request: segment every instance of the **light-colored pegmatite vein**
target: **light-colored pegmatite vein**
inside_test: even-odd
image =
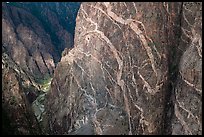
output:
[[[88,34],[93,33],[99,36],[102,40],[106,42],[114,56],[117,62],[119,67],[118,68],[117,76],[116,77],[117,83],[121,88],[121,89],[124,93],[123,92],[125,104],[126,111],[128,112],[129,120],[129,125],[130,123],[130,111],[128,103],[128,99],[125,92],[124,85],[124,81],[120,78],[122,77],[123,61],[119,55],[118,51],[109,39],[105,36],[104,32],[98,30],[98,24],[94,22],[94,21],[90,19],[92,18],[86,18],[86,20],[92,24],[96,25],[95,26],[95,30],[91,31],[89,31],[84,35],[90,35]],[[129,134],[133,134],[132,133],[130,129]]]
[[[120,17],[119,17],[114,13],[111,10],[111,6],[108,4],[110,3],[103,3],[105,4],[107,8],[107,12],[106,12],[99,8],[96,8],[99,10],[107,16],[114,22],[120,23],[124,25],[129,25],[132,30],[138,35],[146,51],[150,61],[153,70],[157,77],[157,73],[155,65],[154,56],[153,56],[151,48],[149,47],[147,42],[146,39],[153,43],[153,41],[148,37],[144,35],[146,35],[146,31],[144,34],[145,27],[144,29],[144,25],[141,22],[130,19],[125,20]],[[103,31],[98,30],[98,24],[88,17],[84,10],[82,8],[82,12],[83,10],[85,17],[84,15],[85,20],[89,22],[93,25],[95,26],[94,30],[84,32],[83,35],[84,36],[93,34],[98,36],[104,41],[105,41],[111,50],[115,58],[118,63],[118,67],[119,67],[117,74],[117,83],[121,88],[124,93],[125,107],[128,113],[129,117],[129,125],[130,123],[130,110],[129,108],[127,95],[126,95],[124,87],[124,81],[122,80],[121,79],[122,74],[123,62],[117,50],[111,42],[105,35]],[[144,86],[148,88],[147,89],[148,93],[153,94],[158,90],[153,91],[149,84],[144,78],[140,73],[138,73],[140,77],[143,81],[144,82]],[[140,30],[138,26],[138,25],[142,25],[143,29],[143,31]],[[141,120],[140,122],[144,123],[145,122],[147,126],[147,121]],[[136,85],[135,79],[133,74],[134,85],[135,83]],[[129,134],[132,134],[132,132],[130,128]],[[160,55],[157,50],[154,51],[157,51],[158,56],[160,57]],[[120,29],[121,29],[119,25],[117,25]],[[92,7],[95,8],[97,7]]]
[[[90,31],[87,33],[93,33],[99,35],[108,45],[112,52],[114,57],[115,57],[117,62],[118,62],[118,70],[117,74],[116,79],[117,84],[120,86],[122,91],[124,91],[124,82],[121,78],[122,76],[123,62],[119,55],[117,50],[111,42],[104,34],[103,32],[98,30],[93,30],[95,31]],[[125,97],[124,97],[126,104],[128,104],[127,98]],[[109,73],[107,70],[106,72],[109,74]],[[124,95],[125,96],[125,92]]]
[[[145,48],[147,52],[147,54],[150,60],[152,68],[156,76],[157,76],[157,73],[155,65],[154,56],[153,56],[151,48],[148,45],[146,38],[151,42],[153,43],[153,41],[146,35],[146,31],[144,25],[143,26],[142,22],[133,20],[134,19],[129,19],[125,20],[120,17],[119,17],[114,13],[111,11],[111,7],[112,8],[108,2],[105,2],[104,5],[105,5],[107,9],[107,13],[101,9],[99,10],[101,11],[113,20],[124,25],[129,25],[140,38],[143,44],[142,44]],[[111,43],[107,37],[105,36],[103,32],[102,33],[103,39],[106,39],[104,40],[109,42],[108,43]],[[117,80],[122,86],[122,80],[120,83],[119,77],[121,77],[122,72],[121,70],[119,74]],[[155,92],[149,92],[153,94],[158,91],[157,89],[163,85],[158,86],[158,84],[155,89]],[[139,23],[143,28],[144,32],[139,29],[138,27]],[[155,50],[159,58],[161,58],[161,56],[157,50]],[[96,31],[94,32],[98,32],[101,33],[101,31],[97,30],[97,24],[95,24],[96,26]],[[118,58],[116,58],[118,62],[121,62],[120,59],[119,55]],[[89,19],[91,18],[88,18],[87,21],[89,21],[92,23],[94,22]],[[120,66],[123,66],[119,64],[119,70],[120,70]],[[93,33],[91,32],[92,31],[88,32],[85,34],[89,33]],[[115,46],[110,46],[113,47]],[[110,45],[112,44],[108,44]],[[156,46],[152,46],[154,47]],[[155,49],[157,48],[153,48]],[[114,51],[113,49],[112,51]],[[146,81],[145,83],[147,83]],[[148,91],[150,91],[149,89]]]
[[[121,27],[117,24],[115,22],[108,14],[107,16],[107,13],[99,7],[98,6],[94,6],[90,4],[88,6],[91,8],[98,10],[102,13],[107,17],[108,17],[108,20],[109,18],[112,22],[113,23],[118,26],[119,29],[122,30]]]
[[[76,129],[78,129],[83,125],[87,124],[90,119],[90,116],[86,115],[85,113],[90,113],[91,115],[92,116],[96,107],[96,101],[94,97],[90,94],[89,93],[89,92],[80,85],[80,83],[77,79],[73,73],[72,75],[77,85],[79,90],[81,91],[84,98],[84,99],[88,101],[89,102],[86,102],[87,105],[87,103],[89,104],[93,107],[90,107],[94,109],[86,108],[86,112],[83,114],[80,115],[84,115],[83,117],[79,118],[78,117],[75,121],[75,125],[74,123]],[[70,104],[71,107],[72,105],[77,107],[77,106],[79,102],[75,102],[70,100],[69,102],[73,104]],[[75,93],[74,91],[73,95]],[[81,108],[84,109],[85,109],[85,108]]]
[[[183,12],[183,18],[186,23],[191,27],[193,27],[192,23],[191,25],[190,23],[187,19],[186,16],[186,12]],[[184,5],[184,7],[185,7],[185,6]]]
[[[157,50],[154,43],[151,38],[148,37],[146,33],[145,27],[143,23],[139,21],[131,19],[124,20],[123,18],[119,17],[113,12],[111,11],[111,7],[112,8],[108,2],[105,2],[104,5],[105,5],[107,9],[107,13],[98,7],[97,8],[93,6],[89,5],[93,8],[95,8],[99,10],[103,13],[113,21],[113,23],[115,22],[120,23],[124,25],[129,25],[135,33],[139,35],[141,42],[142,40],[142,44],[145,48],[147,52],[147,54],[149,58],[152,68],[157,78],[157,71],[155,65],[154,56],[153,56],[151,48],[149,47],[147,42],[146,39],[150,41],[152,44],[153,49],[156,51],[158,57],[161,59],[161,56]],[[159,86],[157,85],[155,89],[155,91],[157,91],[156,88],[157,89],[162,86],[161,85]],[[141,25],[143,29],[141,31],[138,26],[139,25]],[[96,29],[98,28],[96,24]],[[90,18],[87,19],[90,21]],[[92,21],[91,21],[92,23],[94,22]],[[146,63],[145,65],[147,65]],[[153,91],[152,93],[154,93]]]
[[[191,40],[191,46],[195,46],[197,50],[199,57],[202,58],[202,40],[201,36],[197,33],[196,32],[194,29],[191,29],[191,31],[189,31],[186,29],[182,27],[181,29],[184,35]]]
[[[201,36],[197,33],[196,33],[194,29],[192,29],[193,38],[192,41],[192,45],[196,47],[198,54],[202,59],[202,40]]]
[[[134,87],[136,92],[135,92],[137,97],[139,97],[137,86],[137,84],[134,74],[134,70],[133,69],[134,65],[133,67],[131,62],[133,62],[130,60],[133,60],[130,55],[130,51],[128,49],[128,57],[130,65],[130,71],[132,75],[132,79],[131,83],[132,87]]]
[[[98,24],[92,20],[90,20],[92,19],[88,17],[84,19],[87,19],[85,20],[91,23],[92,24],[94,24],[95,28],[95,29],[91,31],[87,31],[83,36],[88,35],[91,33],[93,33],[99,36],[105,41],[111,50],[111,51],[113,54],[118,64],[119,68],[119,70],[117,76],[117,82],[119,86],[120,84],[122,91],[124,88],[123,89],[124,81],[122,80],[121,79],[122,74],[123,62],[120,56],[119,57],[119,52],[112,43],[105,35],[104,32],[98,30]]]
[[[188,118],[190,118],[190,116],[195,117],[191,112],[192,111],[187,110],[184,106],[184,103],[183,102],[179,102],[178,99],[176,99],[178,106],[179,107],[188,113],[187,119]]]
[[[195,90],[200,94],[202,94],[202,89],[200,89],[196,88],[194,84],[191,83],[183,77],[182,73],[179,71],[182,81],[186,83],[187,85]]]
[[[175,115],[176,117],[180,122],[184,129],[186,135],[187,134],[192,135],[192,133],[188,126],[183,117],[180,113],[176,102],[174,106],[175,111]]]
[[[168,15],[170,15],[169,8],[169,4],[165,2],[162,3],[164,8]]]
[[[190,31],[183,27],[181,28],[184,35],[191,40],[192,44],[192,46],[195,46],[197,50],[199,56],[202,58],[202,40],[201,36],[197,33],[196,32],[194,28],[194,27],[196,24],[197,23],[192,24],[190,23],[186,16],[186,11],[190,12],[192,14],[193,12],[186,7],[185,4],[183,5],[184,11],[182,13],[183,16],[182,16],[184,20],[191,29],[191,31]],[[196,20],[194,21],[198,20],[198,18],[197,16],[194,20]]]
[[[97,107],[96,96],[96,92],[94,88],[93,87],[92,83],[90,81],[90,84],[91,88],[94,93],[94,106],[93,107],[95,112],[93,116],[92,115],[92,120],[95,127],[95,131],[97,135],[102,135],[103,132],[101,126],[100,122],[98,121],[96,115],[99,110]]]
[[[147,128],[149,133],[152,133],[155,129],[156,128],[152,126],[149,124],[151,123],[146,120],[145,119],[144,115],[144,111],[141,106],[140,108],[136,103],[135,101],[134,103],[134,100],[132,96],[131,91],[128,86],[127,88],[128,94],[132,103],[135,107],[136,109],[140,111],[141,115],[140,113],[140,118],[139,123],[141,126],[143,130],[144,131],[145,131],[144,128],[145,124],[147,127],[149,128]],[[133,122],[136,117],[131,116],[131,121],[129,123],[131,134],[132,132],[132,128],[130,123],[132,122],[133,125],[134,123]]]
[[[150,95],[154,95],[158,90],[158,88],[161,86],[156,86],[156,87],[154,90],[145,79],[140,73],[138,70],[137,73],[143,82],[144,83],[143,88],[143,89],[146,88],[147,89],[147,93],[152,94]],[[145,89],[144,91],[146,91]]]
[[[117,83],[109,72],[105,67],[103,63],[101,62],[103,61],[101,61],[96,57],[92,54],[90,53],[84,52],[80,49],[78,49],[79,53],[81,53],[85,55],[86,57],[90,57],[96,61],[96,62],[100,64],[100,68],[102,72],[103,76],[102,74],[103,78],[103,80],[106,81],[105,75],[105,71],[107,73],[109,77],[108,77],[111,81],[111,82],[113,85]],[[96,36],[94,34],[90,33],[87,34],[91,36],[92,35]],[[99,36],[98,38],[102,40]],[[98,52],[97,49],[96,52]],[[111,68],[110,65],[109,67]]]
[[[136,109],[140,111],[141,115],[140,113],[139,124],[140,125],[141,125],[142,130],[145,131],[144,126],[145,126],[149,127],[150,123],[149,122],[145,120],[144,113],[144,112],[143,108],[139,106],[135,103],[131,94],[131,92],[129,88],[127,88],[128,94],[132,102]],[[135,118],[139,118],[135,116],[131,116],[132,122],[133,122]],[[149,128],[148,127],[148,132],[152,133],[151,132],[153,131]],[[131,128],[131,125],[130,126]]]
[[[121,89],[124,93],[123,92],[124,98],[126,111],[128,112],[129,118],[129,125],[130,123],[130,112],[128,103],[128,99],[125,92],[124,85],[124,81],[121,79],[123,66],[123,62],[119,55],[117,50],[111,42],[105,35],[102,31],[96,30],[93,31],[88,33],[94,33],[99,35],[108,45],[112,52],[114,57],[115,57],[117,62],[118,62],[118,66],[119,66],[116,78],[117,83],[121,88]],[[132,134],[131,129],[129,133],[130,134]]]
[[[105,2],[104,5],[106,6],[107,10],[107,14],[114,20],[119,23],[130,26],[131,29],[137,34],[141,41],[143,46],[144,46],[145,49],[149,58],[150,58],[152,68],[156,76],[157,76],[157,73],[155,65],[154,56],[153,56],[151,48],[148,46],[148,42],[146,40],[147,37],[143,31],[139,29],[138,25],[142,25],[144,30],[145,28],[142,22],[131,19],[124,20],[123,18],[118,16],[113,12],[112,11],[111,12],[112,8],[109,2]],[[160,58],[160,55],[157,51],[157,53],[159,56]],[[151,41],[150,38],[149,40]]]
[[[191,46],[195,46],[197,50],[199,57],[203,58],[202,57],[202,39],[200,35],[196,33],[194,29],[193,29],[190,31],[189,31],[186,29],[182,27],[181,29],[184,35],[191,40]],[[186,41],[182,39],[184,42],[188,43],[190,42],[186,42]]]
[[[90,4],[88,6],[94,9],[98,10],[102,13],[109,19],[111,20],[113,24],[117,26],[121,31],[124,39],[125,39],[124,31],[122,29],[120,25],[116,23],[116,21],[112,19],[108,14],[107,16],[107,13],[99,7],[98,6],[94,6]]]
[[[176,100],[174,101],[176,101],[174,105],[175,111],[174,110],[175,114],[175,115],[179,122],[180,122],[184,129],[185,134],[189,134],[192,135],[192,133],[189,127],[190,126],[187,121],[185,121],[186,118],[186,120],[188,119],[191,117],[191,118],[195,120],[193,121],[199,125],[199,128],[203,125],[201,124],[199,119],[198,116],[194,115],[191,111],[186,108],[185,108],[184,104],[185,106],[184,102],[179,101],[178,96],[176,96]],[[180,108],[188,114],[187,117],[184,119],[184,115],[181,114],[179,110],[179,108]],[[178,92],[177,89],[176,92]]]
[[[136,7],[135,2],[132,2],[136,13],[137,15],[138,11]]]

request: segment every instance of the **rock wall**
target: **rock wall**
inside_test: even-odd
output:
[[[2,134],[5,135],[37,135],[42,134],[42,131],[40,126],[39,125],[31,107],[31,103],[35,100],[39,93],[39,88],[32,78],[27,74],[12,61],[7,54],[3,53],[2,58]]]
[[[73,49],[66,51],[56,69],[51,85],[51,89],[47,97],[47,105],[46,105],[48,124],[48,130],[50,134],[133,134],[137,135],[146,134],[201,134],[201,122],[202,118],[201,113],[202,95],[201,80],[202,40],[201,36],[202,24],[202,3],[187,3],[179,2],[169,3],[161,2],[157,3],[123,2],[106,2],[104,3],[96,2],[90,3],[82,3],[79,10],[76,22],[75,39],[75,44]]]
[[[54,61],[54,57],[59,59],[59,55],[56,54],[55,51],[54,47],[48,35],[47,35],[38,19],[28,12],[23,9],[13,6],[9,6],[3,3],[2,8],[3,12],[2,13],[3,18],[2,19],[2,35],[2,43],[7,50],[9,56],[22,68],[33,76],[40,79],[41,78],[47,74],[52,74],[55,66]]]
[[[2,70],[2,90],[3,128],[4,134],[43,134],[29,105],[38,97],[39,88],[35,81],[53,73],[56,64],[60,59],[60,55],[63,49],[62,57],[54,73],[54,77],[51,83],[51,89],[46,96],[46,102],[45,107],[46,113],[44,123],[49,134],[105,134],[127,134],[131,135],[172,134],[202,134],[202,69],[202,2],[156,2],[108,2],[102,3],[98,2],[86,3],[82,3],[77,16],[74,43],[74,48],[70,49],[73,43],[71,34],[74,34],[74,27],[71,27],[75,22],[67,23],[68,20],[73,18],[77,12],[77,8],[70,15],[66,16],[66,12],[70,11],[71,7],[77,6],[73,3],[70,5],[66,3],[17,3],[15,2],[10,4],[2,3]]]
[[[138,2],[132,3],[107,2],[105,3],[82,3],[76,21],[75,42],[75,46],[72,50],[65,52],[55,72],[51,85],[51,90],[47,97],[47,115],[49,123],[48,125],[50,134],[201,134],[201,122],[202,118],[201,113],[202,96],[201,81],[201,63],[202,57],[201,53],[202,39],[201,40],[202,20],[202,3],[143,3]]]
[[[43,128],[43,124],[44,100],[45,91],[49,90],[49,84],[48,80],[51,80],[50,76],[52,76],[57,63],[60,59],[62,50],[71,48],[73,45],[73,34],[76,15],[80,3],[45,3],[39,2],[35,3],[31,2],[3,2],[2,5],[2,108],[3,134],[6,135],[28,135],[46,134]]]
[[[8,55],[19,65],[26,71],[37,79],[48,78],[46,77],[52,76],[57,63],[61,57],[61,52],[66,48],[71,48],[73,45],[73,27],[75,24],[75,19],[76,15],[79,5],[71,7],[70,3],[50,3],[52,4],[39,2],[35,3],[27,2],[11,2],[9,3],[2,3],[2,43],[8,51]]]
[[[178,67],[177,78],[174,87],[175,88],[174,92],[174,115],[172,121],[172,134],[179,134],[198,135],[202,135],[202,3],[196,2],[198,3],[189,3],[183,3],[182,22],[182,26],[181,28],[182,32],[177,53],[177,57],[179,57],[174,60],[178,59]]]

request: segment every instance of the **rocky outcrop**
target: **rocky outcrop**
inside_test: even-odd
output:
[[[76,20],[75,41],[74,49],[64,51],[62,58],[55,71],[51,85],[51,89],[47,96],[46,110],[48,123],[49,134],[153,134],[201,134],[201,105],[202,101],[201,96],[201,61],[202,57],[201,52],[201,31],[202,25],[197,22],[197,20],[202,20],[200,14],[201,3],[142,3],[138,2],[132,3],[107,2],[105,3],[82,3]],[[198,25],[195,30],[190,26],[187,27],[184,23],[189,13],[189,19],[195,17],[191,15],[200,16],[192,22],[186,22],[193,26],[193,22]],[[196,5],[197,9],[192,8],[193,12],[186,6],[187,4]],[[187,43],[183,42],[184,35],[189,36]],[[187,33],[192,30],[193,36]]]
[[[202,3],[183,3],[182,22],[182,28],[181,26],[182,33],[177,53],[177,58],[174,58],[179,60],[178,64],[178,68],[177,77],[174,88],[175,88],[174,92],[174,115],[172,121],[172,134],[180,134],[185,135],[183,134],[194,135],[202,135]]]
[[[80,2],[31,2],[26,2],[20,3],[22,2],[13,3],[16,5],[14,6],[19,6],[28,11],[33,15],[40,20],[45,30],[50,36],[51,39],[53,43],[57,49],[57,51],[60,55],[64,48],[68,48],[73,47],[73,38],[75,26],[75,21],[78,9],[79,9],[80,3]]]
[[[14,6],[10,6],[3,4],[2,6],[3,10],[2,15],[3,13],[2,24],[2,37],[2,43],[8,51],[8,55],[22,68],[33,76],[40,79],[41,78],[47,74],[52,74],[55,66],[53,56],[57,58],[59,58],[59,57],[55,52],[54,47],[48,35],[47,35],[38,19],[28,12],[20,8]]]
[[[50,3],[30,3],[13,2],[9,3],[2,3],[2,35],[2,43],[8,51],[8,55],[19,65],[27,72],[38,80],[52,76],[56,63],[60,60],[61,56],[61,52],[66,48],[71,48],[73,45],[73,29],[67,29],[74,26],[77,9],[77,5],[71,9],[71,5],[68,3]],[[64,10],[67,6],[70,9]],[[69,16],[64,13],[70,14]],[[54,6],[55,8],[51,7]]]
[[[10,2],[2,3],[2,75],[2,101],[3,99],[2,106],[3,134],[25,135],[41,134],[45,134],[43,127],[44,103],[44,99],[45,93],[49,88],[51,77],[52,76],[57,63],[60,59],[62,50],[71,48],[73,45],[73,31],[75,24],[75,17],[80,3],[72,4],[74,3],[52,3]]]
[[[7,54],[3,53],[2,58],[2,134],[5,135],[37,135],[42,134],[42,131],[40,126],[39,125],[31,107],[31,103],[35,100],[39,93],[40,93],[39,88],[29,75],[24,72],[19,66],[12,61]]]

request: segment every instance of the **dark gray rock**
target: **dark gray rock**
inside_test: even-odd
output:
[[[2,35],[2,44],[5,44],[9,56],[19,65],[32,76],[39,80],[43,78],[47,79],[49,77],[53,74],[56,63],[60,60],[62,51],[66,48],[71,48],[73,45],[75,20],[76,16],[80,3],[64,3],[34,2],[12,2],[8,3],[2,3]]]
[[[62,58],[56,69],[52,82],[50,91],[47,97],[47,103],[46,107],[48,119],[48,129],[51,134],[138,134],[201,134],[201,106],[202,102],[201,95],[201,59],[202,61],[201,48],[202,44],[201,31],[202,27],[201,22],[201,3],[165,3],[116,2],[96,3],[82,3],[76,20],[75,43],[75,47],[71,50],[64,50]],[[186,44],[184,36],[190,31],[192,33]],[[189,27],[186,23],[186,19],[185,15],[189,17],[188,23],[193,25]],[[190,10],[185,6],[189,4],[194,6]],[[68,126],[61,124],[66,120]],[[193,22],[198,25],[194,29]],[[63,117],[68,116],[68,121]]]
[[[9,58],[9,56],[4,53],[3,52],[2,59],[2,134],[5,135],[37,135],[42,134],[42,131],[33,112],[31,108],[31,104],[34,99],[38,96],[39,92],[39,88],[32,78],[27,74],[17,65]]]
[[[179,47],[182,51],[180,55],[180,61],[178,65],[179,69],[178,76],[175,87],[174,113],[174,116],[172,122],[172,134],[189,135],[202,135],[202,3],[198,2],[199,3],[192,3],[184,3],[183,7],[182,33],[181,39]]]

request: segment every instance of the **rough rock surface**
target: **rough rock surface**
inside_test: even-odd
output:
[[[5,135],[37,135],[42,134],[41,128],[40,127],[35,116],[34,115],[33,111],[31,108],[31,104],[35,99],[36,98],[39,91],[37,86],[36,85],[36,84],[29,75],[24,72],[19,66],[12,61],[7,54],[3,53],[2,58],[2,134]]]
[[[43,3],[39,2],[35,3],[28,2],[26,3],[16,2],[12,2],[8,4],[4,3],[2,5],[2,44],[4,44],[8,52],[8,55],[19,65],[26,71],[37,79],[47,78],[53,74],[56,63],[61,59],[61,53],[65,48],[69,48],[73,46],[73,31],[72,29],[75,23],[75,15],[78,9],[79,5],[75,6],[72,10],[69,4],[61,3],[59,7],[59,3]],[[66,11],[64,11],[65,7],[69,7]],[[62,17],[62,10],[64,15]],[[64,13],[70,14],[69,16]],[[57,6],[54,8],[51,6]],[[60,8],[63,7],[63,9]],[[64,22],[64,24],[61,23]]]
[[[2,43],[8,51],[8,55],[22,68],[26,71],[30,73],[30,75],[34,76],[37,78],[42,78],[47,74],[52,74],[55,66],[54,61],[54,57],[59,58],[59,57],[55,52],[54,47],[49,37],[49,36],[44,30],[41,24],[38,19],[24,9],[13,6],[7,5],[9,4],[3,4],[2,7],[2,17],[3,15],[2,22],[2,35]]]
[[[14,4],[17,6],[19,6],[25,9],[31,13],[40,20],[46,32],[48,32],[53,43],[57,49],[60,55],[64,48],[69,48],[73,46],[73,38],[75,27],[75,21],[78,9],[79,9],[80,3],[81,2],[23,2],[24,3],[20,2]]]
[[[42,123],[43,119],[42,119],[44,112],[44,99],[45,93],[41,90],[45,91],[49,90],[49,80],[50,80],[57,62],[60,60],[62,50],[66,48],[68,49],[73,46],[73,40],[75,21],[76,14],[80,3],[75,4],[69,3],[45,3],[37,2],[39,3],[25,2],[15,2],[5,3],[2,3],[2,77],[2,108],[3,134],[17,134],[21,135],[30,134],[44,134]]]
[[[129,2],[123,3],[115,2],[107,3],[82,3],[77,17],[75,35],[74,48],[69,51],[66,51],[56,69],[51,85],[51,89],[47,96],[46,110],[48,122],[47,126],[50,134],[201,134],[201,122],[202,118],[201,113],[202,96],[201,81],[201,62],[202,58],[201,51],[202,31],[201,17],[202,7],[201,3],[151,3]],[[186,17],[183,15],[188,15],[190,26],[186,26]],[[188,4],[198,7],[189,10]],[[186,44],[184,36],[190,36]],[[189,31],[193,34],[185,35]]]
[[[178,70],[177,79],[175,83],[174,110],[174,116],[172,122],[172,134],[186,134],[193,135],[202,134],[202,3],[183,3],[182,22],[182,34],[179,46],[179,50],[177,54],[179,61],[178,66]]]

